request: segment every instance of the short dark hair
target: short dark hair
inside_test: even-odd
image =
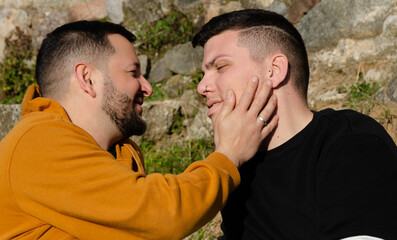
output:
[[[120,25],[107,22],[93,21],[77,21],[60,26],[48,35],[43,41],[37,57],[35,77],[39,85],[42,96],[53,98],[60,95],[62,90],[67,89],[68,83],[68,79],[73,71],[73,68],[76,61],[83,61],[94,65],[103,67],[107,61],[108,57],[115,53],[115,50],[107,36],[111,34],[120,34],[128,40],[133,43],[136,39],[135,35],[130,32]]]
[[[203,27],[194,37],[192,43],[194,47],[198,45],[204,47],[205,43],[212,37],[222,33],[228,30],[240,31],[239,36],[239,45],[246,47],[250,50],[251,57],[256,61],[263,60],[265,56],[259,56],[265,52],[274,51],[275,48],[283,53],[288,58],[290,75],[294,76],[293,86],[305,101],[306,100],[309,77],[309,67],[306,49],[302,37],[293,25],[284,17],[274,12],[257,9],[247,9],[223,14],[213,18],[207,23]],[[260,48],[265,49],[259,52]]]

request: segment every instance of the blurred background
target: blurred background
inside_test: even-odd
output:
[[[142,137],[132,137],[143,149],[148,172],[172,173],[177,174],[184,170],[191,162],[202,159],[213,150],[212,129],[210,120],[206,116],[207,109],[204,99],[198,95],[195,89],[203,75],[201,71],[201,62],[204,50],[200,47],[193,48],[190,42],[193,36],[208,20],[217,15],[239,9],[258,8],[278,12],[294,24],[304,39],[308,52],[311,74],[309,88],[309,105],[314,111],[326,108],[343,109],[348,108],[356,110],[372,117],[382,124],[397,143],[397,0],[212,0],[51,0],[0,0],[0,141],[20,118],[20,104],[27,86],[35,82],[34,77],[35,57],[44,37],[57,27],[68,22],[80,20],[93,20],[108,21],[121,24],[135,34],[139,40],[134,44],[142,66],[141,70],[153,86],[154,94],[143,103],[144,111],[143,118],[148,122],[148,130]],[[186,239],[215,239],[222,235],[219,228],[220,216],[217,216],[213,221]]]

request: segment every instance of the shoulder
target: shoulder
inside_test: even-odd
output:
[[[351,127],[353,131],[354,130],[360,130],[360,126],[379,125],[375,120],[368,116],[350,109],[340,110],[326,109],[315,113],[316,116],[319,121],[328,121],[333,123],[334,124],[348,124],[348,127]]]
[[[67,152],[73,152],[78,148],[85,145],[94,148],[98,147],[94,139],[85,131],[72,123],[53,114],[45,113],[32,113],[22,118],[10,132],[4,140],[2,151],[6,151],[7,155],[12,153],[9,157],[15,158],[15,156],[21,154],[32,157],[33,155],[44,156],[51,152],[56,152],[61,149]]]
[[[324,112],[319,112],[319,122],[325,122],[329,125],[328,134],[324,139],[329,147],[322,152],[322,157],[318,164],[318,174],[328,173],[327,175],[333,173],[350,177],[355,176],[359,179],[371,179],[367,176],[376,176],[384,174],[388,172],[389,174],[397,172],[397,148],[394,142],[383,127],[373,119],[360,113],[350,110],[343,110],[339,111],[329,110],[324,110]]]
[[[316,166],[316,197],[319,203],[319,210],[324,225],[333,226],[340,226],[332,234],[340,233],[354,235],[352,231],[364,232],[370,229],[384,231],[380,230],[383,222],[387,224],[396,220],[395,215],[391,214],[397,208],[393,204],[397,198],[396,182],[397,178],[397,148],[394,142],[381,125],[371,118],[362,114],[349,110],[325,112],[323,121],[334,125],[329,135],[334,137],[331,141],[327,138],[329,146],[322,154]]]
[[[58,115],[44,112],[36,112],[23,117],[20,122],[16,125],[15,129],[14,134],[23,137],[27,137],[34,134],[38,138],[43,138],[54,137],[53,141],[54,140],[61,140],[60,136],[65,134],[80,135],[88,137],[90,135],[79,127],[71,122]]]
[[[318,176],[333,174],[339,175],[343,175],[352,177],[362,173],[358,179],[362,179],[365,176],[375,176],[374,172],[381,175],[387,172],[391,173],[397,171],[397,148],[394,142],[383,127],[373,119],[360,113],[350,110],[346,110],[336,111],[328,109],[317,113],[317,120],[318,124],[326,129],[321,138],[322,141],[320,157],[317,164],[317,172]]]
[[[348,135],[373,135],[388,139],[387,141],[391,140],[389,136],[383,127],[377,121],[372,118],[368,116],[352,110],[340,110],[326,109],[315,113],[314,121],[317,126],[321,127],[326,128],[331,135],[340,135],[341,137],[345,137]]]
[[[340,110],[338,111],[330,109],[326,109],[315,113],[315,122],[318,128],[324,128],[326,133],[324,137],[331,146],[334,146],[329,150],[335,153],[345,152],[354,152],[354,150],[364,152],[368,149],[363,149],[365,145],[383,147],[389,148],[391,152],[396,152],[396,145],[384,128],[377,121],[370,117],[352,110]]]

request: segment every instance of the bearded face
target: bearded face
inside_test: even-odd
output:
[[[105,80],[104,89],[104,95],[102,104],[102,108],[115,124],[124,137],[129,137],[135,135],[142,135],[146,130],[146,124],[144,120],[136,113],[135,108],[136,102],[131,98],[127,95],[119,91],[108,76],[107,76]]]

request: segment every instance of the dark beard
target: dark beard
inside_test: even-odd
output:
[[[119,92],[109,78],[105,79],[104,90],[104,96],[102,104],[103,109],[116,125],[120,132],[122,133],[123,137],[130,137],[134,135],[138,135],[139,136],[145,133],[147,127],[145,121],[139,116],[135,113],[134,108],[134,100],[129,97],[125,94]]]

